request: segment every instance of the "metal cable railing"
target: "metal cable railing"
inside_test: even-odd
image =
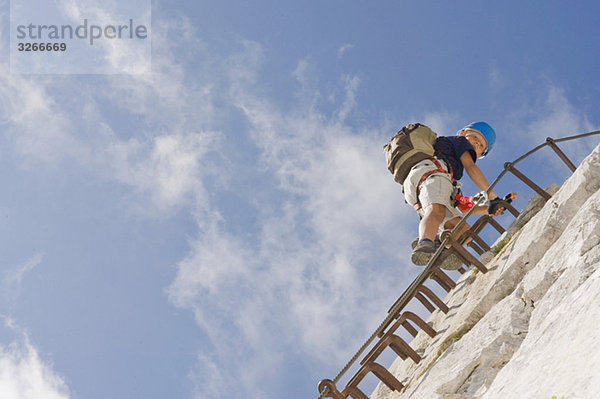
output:
[[[392,390],[402,389],[402,384],[384,368],[368,358],[380,353],[384,350],[376,344],[369,354],[361,362],[362,367],[351,377],[345,389],[341,392],[336,388],[336,384],[345,375],[377,337],[382,337],[386,329],[394,320],[399,318],[401,312],[413,298],[417,298],[432,312],[435,308],[423,295],[425,282],[431,277],[436,281],[447,291],[453,289],[453,281],[439,269],[436,263],[447,244],[451,244],[454,253],[461,257],[464,263],[476,267],[484,273],[488,270],[466,250],[462,246],[461,242],[470,236],[478,236],[474,226],[457,240],[454,237],[484,198],[480,198],[472,208],[461,219],[451,231],[442,233],[442,243],[424,269],[415,279],[391,307],[386,317],[377,328],[333,380],[322,380],[319,384],[319,394],[318,399],[329,397],[336,399],[346,399],[349,395],[356,399],[369,399],[357,387],[360,377],[364,377],[368,372],[372,372]],[[515,168],[516,164],[527,158],[542,148],[549,146],[573,173],[577,168],[555,143],[574,140],[600,134],[600,130],[587,133],[556,139],[548,137],[545,142],[532,149],[515,160],[504,164],[504,169],[488,187],[486,194],[490,192],[506,174],[510,172],[530,187],[546,201],[552,196]],[[408,345],[397,336],[388,334],[385,344],[393,348],[395,352],[404,358],[408,356],[419,361],[419,356],[414,353]],[[429,299],[441,309],[443,302],[427,289]],[[406,326],[407,320],[399,321],[394,325],[398,327],[401,323],[415,337],[416,329]],[[506,201],[503,205],[515,215],[519,214]],[[482,226],[476,228],[481,231]],[[383,339],[378,342],[383,343]]]

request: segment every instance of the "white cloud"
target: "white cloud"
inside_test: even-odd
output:
[[[423,119],[423,123],[428,126],[438,134],[447,136],[448,135],[453,135],[457,131],[463,126],[470,122],[461,121],[461,122],[458,115],[445,111],[441,111],[437,112],[426,112]]]
[[[516,132],[520,131],[524,133],[514,137],[512,141],[525,139],[529,146],[533,147],[544,142],[548,136],[555,139],[593,131],[594,129],[587,116],[573,105],[568,99],[565,90],[552,84],[547,83],[543,93],[536,98],[533,103],[517,113],[517,122],[511,124]],[[596,142],[593,138],[562,143],[558,145],[576,164],[589,154]],[[552,151],[548,148],[543,150],[550,160],[549,164],[553,165],[558,170],[562,171],[566,170],[564,164],[558,157],[554,156]],[[521,121],[522,125],[516,125]]]
[[[228,373],[221,370],[220,368],[210,357],[200,354],[196,365],[189,375],[190,380],[194,386],[194,398],[199,399],[210,399],[228,396],[232,397],[231,390],[236,388],[231,383],[231,377]]]
[[[0,397],[4,399],[65,399],[69,397],[69,390],[63,378],[54,371],[51,364],[44,361],[25,333],[19,333],[20,337],[8,345],[0,345]],[[5,79],[9,75],[6,63],[0,63],[0,71],[5,78],[0,79],[0,109],[2,122],[5,124],[17,121],[29,130],[37,127],[27,118],[32,111],[44,116],[50,136],[61,142],[65,138],[55,127],[64,126],[65,122],[62,116],[53,114],[50,110],[52,105],[44,101],[45,95],[44,90],[29,81],[16,77],[12,79]],[[5,295],[14,296],[18,294],[23,277],[37,266],[42,260],[41,254],[36,254],[21,265],[12,270],[5,273],[2,280]],[[28,140],[28,145],[33,147],[32,152],[38,151],[39,147],[50,142],[37,143],[29,137],[16,137],[17,144],[24,150]],[[10,318],[4,317],[4,326],[10,330],[18,332],[15,322]],[[6,23],[7,15],[0,12],[0,19]],[[48,153],[47,159],[53,158],[54,154]],[[0,36],[0,42],[4,43],[4,38]],[[1,48],[7,53],[7,49]]]
[[[260,151],[260,165],[242,165],[260,170],[273,178],[276,185],[254,186],[252,192],[244,192],[249,203],[256,205],[260,229],[249,241],[231,233],[232,225],[214,214],[210,222],[199,220],[200,233],[192,245],[192,253],[178,265],[177,277],[169,289],[169,297],[178,306],[192,309],[200,326],[212,339],[215,358],[200,357],[199,379],[212,374],[205,370],[227,370],[243,380],[241,391],[253,397],[262,397],[270,371],[279,368],[292,347],[311,361],[340,364],[377,325],[407,275],[416,270],[405,268],[412,231],[416,230],[417,218],[403,201],[400,188],[386,169],[382,146],[389,137],[365,128],[358,135],[343,123],[354,108],[358,80],[351,77],[342,78],[342,89],[347,94],[337,102],[337,110],[329,118],[315,108],[314,96],[319,90],[304,74],[309,65],[301,62],[295,73],[304,86],[298,107],[288,112],[281,111],[271,102],[255,95],[256,74],[251,68],[242,74],[230,73],[233,79],[231,95],[251,125],[250,138]],[[261,50],[254,45],[245,45],[251,65],[259,65]],[[275,198],[266,204],[253,198]]]
[[[172,38],[189,33],[185,24],[156,21],[157,34],[153,36],[156,59],[152,74],[128,76],[102,76],[88,80],[78,76],[39,76],[11,75],[6,64],[0,65],[0,93],[2,118],[6,123],[5,133],[25,164],[40,163],[57,167],[66,162],[74,164],[98,176],[131,186],[136,194],[136,208],[150,215],[155,211],[166,212],[188,205],[202,208],[206,206],[205,193],[201,180],[214,171],[205,160],[207,153],[216,149],[218,133],[204,127],[210,124],[213,112],[210,100],[210,83],[201,86],[187,82],[182,65],[177,61],[172,49]],[[105,110],[108,105],[131,117],[115,117]]]
[[[489,72],[489,80],[490,86],[493,91],[498,91],[502,89],[506,86],[507,80],[504,75],[501,69],[495,65],[491,65]]]
[[[90,23],[102,27],[119,25],[126,18],[130,18],[135,22],[135,26],[144,25],[148,30],[152,26],[151,19],[151,2],[147,0],[140,0],[128,3],[104,1],[100,7],[96,1],[86,1],[60,0],[57,5],[62,14],[75,24],[81,24],[84,19],[90,19]],[[148,74],[151,70],[151,46],[139,40],[113,40],[99,39],[94,42],[95,51],[103,51],[103,57],[98,58],[106,63],[102,70],[111,73],[136,74]],[[149,41],[152,32],[147,32]]]
[[[22,280],[25,275],[36,267],[42,262],[43,255],[38,253],[28,259],[22,264],[11,270],[5,271],[3,278],[3,291],[8,300],[11,301],[16,300],[20,292]]]
[[[531,137],[538,140],[542,140],[549,136],[556,138],[581,133],[592,130],[592,127],[586,116],[579,111],[567,100],[565,90],[549,84],[543,100],[534,110],[538,117],[529,125],[528,129]]]
[[[337,55],[338,59],[342,58],[344,54],[355,47],[355,45],[347,43],[345,44],[343,44],[338,50],[338,51]]]
[[[106,165],[105,170],[109,172],[111,177],[134,188],[138,194],[139,204],[146,206],[152,204],[159,210],[167,210],[183,205],[197,203],[205,196],[201,181],[203,176],[202,164],[202,158],[209,149],[210,140],[206,135],[198,134],[171,134],[152,138],[148,141],[135,138],[125,141],[116,139],[111,142],[106,143],[104,157],[99,160],[100,165]],[[149,204],[141,198],[148,198]]]
[[[239,283],[250,278],[251,268],[246,266],[247,262],[252,262],[252,258],[245,251],[245,245],[221,231],[219,227],[219,223],[215,220],[210,226],[204,226],[201,237],[194,242],[191,255],[179,264],[179,273],[171,288],[174,302],[180,306],[191,306],[197,301],[202,299],[200,294],[218,295],[221,291],[235,290]]]
[[[190,253],[178,264],[177,275],[168,291],[170,300],[177,306],[193,310],[199,327],[212,339],[208,352],[198,356],[198,366],[192,371],[198,390],[219,391],[218,382],[239,378],[239,396],[262,397],[272,369],[281,367],[286,353],[302,352],[307,361],[338,365],[347,360],[350,353],[377,326],[395,296],[417,270],[408,265],[408,244],[416,230],[417,218],[403,200],[400,189],[386,169],[381,145],[392,135],[387,131],[381,135],[372,126],[354,132],[347,123],[355,109],[359,78],[342,75],[339,85],[321,97],[322,90],[309,62],[300,62],[294,74],[302,85],[296,109],[281,112],[274,101],[262,99],[257,84],[257,73],[265,57],[260,44],[241,40],[241,51],[226,59],[213,56],[205,60],[218,66],[204,77],[191,79],[170,49],[169,35],[190,34],[188,26],[156,22],[154,32],[155,55],[152,75],[98,77],[90,83],[71,77],[58,79],[8,76],[0,77],[0,95],[11,104],[5,112],[18,153],[26,160],[55,164],[64,158],[97,174],[130,187],[139,203],[145,198],[157,209],[163,211],[193,203],[199,234],[190,244]],[[238,106],[250,127],[250,132],[238,132],[261,152],[259,164],[234,164],[217,175],[226,179],[240,169],[264,173],[273,185],[256,186],[239,194],[257,214],[257,230],[220,217],[220,204],[209,195],[203,178],[209,173],[215,173],[205,158],[219,143],[219,133],[210,129],[216,112],[212,97],[224,74],[231,80],[221,94]],[[122,126],[101,105],[105,103],[130,116],[125,123],[140,117],[133,133],[130,125]],[[317,107],[319,98],[331,98],[336,109],[328,115]],[[448,115],[430,115],[426,119],[441,127],[447,123]],[[61,103],[60,87],[77,97],[66,106]]]
[[[318,79],[317,74],[317,70],[309,58],[305,58],[300,60],[291,75],[300,85],[299,89],[295,92],[297,100],[304,102],[310,109],[314,109],[322,98],[322,96],[319,90],[315,90],[315,86],[317,86]]]
[[[350,76],[348,75],[343,77],[344,87],[344,99],[342,104],[338,109],[336,118],[337,118],[339,122],[344,122],[352,111],[356,106],[356,93],[358,89],[360,83],[360,79],[355,76]]]
[[[65,155],[72,156],[82,151],[81,144],[69,133],[72,129],[72,123],[69,117],[46,89],[47,80],[23,78],[19,75],[10,75],[6,65],[0,66],[0,70],[3,77],[0,81],[0,95],[3,99],[2,119],[9,123],[7,131],[8,136],[13,140],[17,149],[23,156],[34,158],[46,162],[56,162]]]
[[[4,399],[65,399],[70,397],[69,389],[63,378],[53,370],[53,365],[43,360],[36,349],[31,343],[26,334],[22,334],[22,338],[16,340],[7,346],[0,345],[0,396]],[[14,320],[5,320],[6,326],[14,330]]]

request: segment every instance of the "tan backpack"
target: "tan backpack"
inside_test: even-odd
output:
[[[430,128],[420,123],[405,125],[384,147],[388,169],[394,176],[396,182],[403,184],[412,167],[419,162],[425,159],[433,157],[434,153],[434,145],[438,136]]]

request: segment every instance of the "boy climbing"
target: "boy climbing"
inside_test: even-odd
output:
[[[465,197],[459,196],[458,182],[465,171],[477,187],[483,191],[489,189],[489,183],[475,162],[487,155],[494,146],[496,135],[492,127],[484,122],[474,122],[461,129],[456,136],[437,136],[427,127],[419,124],[406,126],[399,134],[413,135],[412,139],[416,144],[418,136],[426,133],[413,134],[420,129],[427,130],[429,135],[428,141],[433,145],[433,156],[422,155],[417,158],[423,159],[414,164],[398,157],[391,161],[390,171],[395,175],[397,181],[402,184],[406,202],[414,207],[421,219],[419,225],[419,238],[413,242],[412,262],[417,265],[426,265],[440,245],[440,240],[436,238],[438,230],[455,228],[463,214],[467,212],[472,204],[464,204],[459,208],[457,199],[465,201]],[[472,214],[487,214],[496,216],[503,212],[502,201],[491,189],[488,193],[489,206],[478,206]],[[445,269],[457,269],[463,264],[456,255],[446,253],[441,256],[442,262],[440,266]],[[512,192],[503,199],[509,203],[516,198],[517,193]],[[456,233],[456,238],[470,227],[466,224]],[[406,152],[396,144],[396,152]]]

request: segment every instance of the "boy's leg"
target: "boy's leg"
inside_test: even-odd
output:
[[[461,219],[460,217],[457,217],[446,221],[444,225],[444,229],[448,230],[452,230],[458,224]],[[468,223],[464,223],[453,235],[453,238],[456,240],[465,232],[471,227]],[[472,239],[470,236],[463,244],[465,244],[469,243]]]
[[[437,234],[441,225],[443,224],[444,229],[451,229],[455,227],[462,218],[455,216],[461,213],[448,203],[439,203],[435,200],[422,208],[420,212],[422,218],[419,224],[419,240],[414,248],[410,259],[417,265],[424,265],[428,263],[439,245],[435,240]],[[450,254],[442,255],[442,261],[439,265],[442,269],[454,270],[459,269],[462,265],[462,260],[451,252]],[[453,237],[457,238],[471,226],[463,224]]]
[[[422,208],[417,211],[421,219],[419,226],[419,239],[415,244],[411,258],[412,262],[422,266],[427,264],[439,246],[438,242],[436,246],[436,236],[440,226],[449,215],[452,216],[449,210],[452,206],[450,199],[454,188],[452,182],[447,175],[440,173],[433,174],[421,182],[421,177],[427,172],[431,170],[435,170],[435,165],[429,160],[425,160],[413,167],[403,186],[405,198],[409,204],[421,203]]]
[[[440,225],[443,221],[446,213],[445,206],[441,204],[433,203],[426,206],[423,210],[423,216],[419,224],[419,240],[413,250],[411,257],[412,262],[418,265],[422,266],[427,264],[435,252],[437,248],[435,244],[435,238]]]
[[[442,204],[432,203],[425,207],[423,217],[419,224],[419,239],[428,239],[434,241],[439,228],[445,217],[446,211],[446,207]]]
[[[442,269],[451,270],[456,270],[462,267],[463,263],[462,259],[457,256],[453,252],[443,259],[442,263],[439,265]],[[461,219],[460,217],[456,217],[448,220],[444,223],[444,229],[448,230],[452,230],[458,224]],[[453,234],[453,238],[456,240],[466,231],[471,227],[465,222],[458,231]],[[463,244],[469,243],[472,239],[469,237]],[[447,244],[447,249],[449,246]]]

